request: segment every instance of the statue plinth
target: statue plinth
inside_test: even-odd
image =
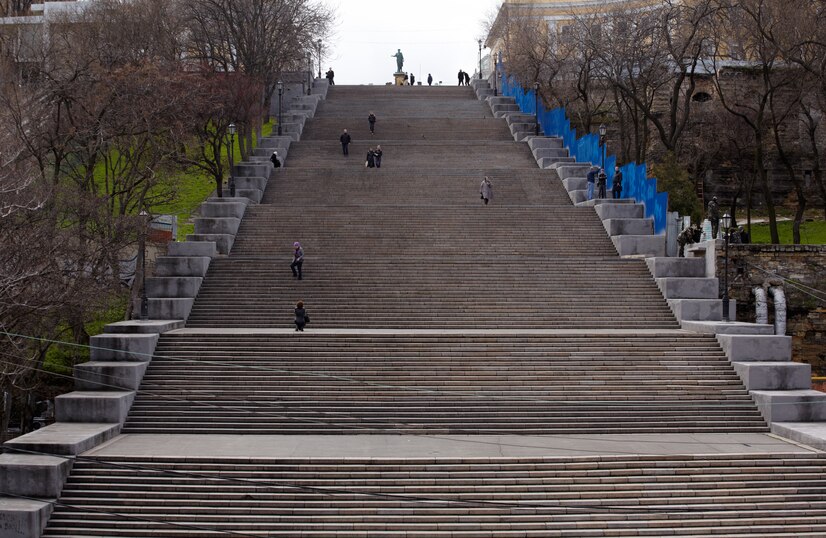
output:
[[[404,85],[405,81],[406,73],[402,72],[398,72],[394,73],[394,84],[400,86]]]

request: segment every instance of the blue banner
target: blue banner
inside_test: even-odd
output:
[[[512,77],[504,77],[501,64],[497,70],[500,81],[501,95],[514,98],[522,112],[537,116],[540,125],[546,136],[556,136],[562,138],[564,147],[568,148],[570,154],[578,162],[602,165],[604,156],[604,165],[608,177],[607,188],[610,194],[613,184],[614,170],[617,160],[615,155],[602,155],[598,134],[586,134],[578,139],[576,131],[571,124],[565,108],[556,108],[548,111],[536,98],[535,90],[526,90]],[[645,216],[653,219],[655,234],[665,233],[666,228],[666,217],[668,209],[668,193],[658,193],[656,179],[647,177],[646,164],[629,163],[619,168],[623,175],[623,189],[622,194],[624,198],[631,198],[645,206]],[[537,102],[539,110],[537,115]]]

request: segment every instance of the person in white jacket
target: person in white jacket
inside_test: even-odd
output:
[[[480,190],[481,199],[483,200],[486,206],[492,198],[493,194],[492,184],[487,176],[485,176],[481,183]]]

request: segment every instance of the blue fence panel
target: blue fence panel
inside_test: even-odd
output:
[[[536,114],[544,134],[562,138],[564,147],[568,148],[571,156],[576,158],[577,162],[599,164],[603,162],[598,135],[590,133],[578,138],[575,129],[571,128],[570,120],[564,108],[556,108],[547,112],[541,102],[537,115],[535,90],[525,90],[514,77],[505,77],[501,63],[498,68],[500,75],[500,84],[503,96],[513,97],[516,103],[524,113]],[[653,219],[655,234],[664,233],[666,228],[666,216],[668,209],[668,193],[657,193],[657,181],[653,178],[648,178],[645,164],[629,163],[620,168],[623,174],[623,197],[632,198],[645,206],[645,216]],[[605,170],[608,176],[607,189],[613,188],[614,169],[618,158],[613,155],[604,155]]]

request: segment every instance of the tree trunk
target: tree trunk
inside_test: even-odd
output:
[[[775,207],[768,181],[768,174],[765,168],[763,143],[762,136],[757,132],[756,143],[755,163],[757,169],[756,171],[761,182],[761,189],[765,200],[769,218],[770,235],[772,244],[778,244],[780,243],[777,225],[777,220]]]

